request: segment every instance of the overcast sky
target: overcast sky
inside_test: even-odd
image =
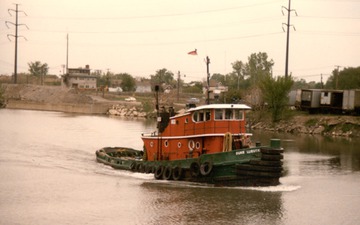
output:
[[[69,68],[83,67],[88,63],[92,70],[108,71],[115,73],[128,73],[133,76],[148,77],[164,67],[176,74],[179,70],[184,81],[201,80],[206,77],[206,67],[204,59],[208,55],[210,59],[210,73],[226,74],[232,71],[231,63],[240,60],[246,63],[251,53],[266,52],[275,63],[273,70],[273,75],[284,75],[285,69],[286,35],[284,23],[287,23],[287,11],[281,7],[288,7],[288,0],[163,0],[55,0],[0,0],[0,74],[12,74],[14,70],[14,38],[6,35],[15,35],[15,27],[8,23],[9,29],[4,21],[15,22],[15,14],[12,10],[10,16],[7,9],[15,9],[14,3],[19,3],[19,10],[26,13],[19,12],[19,24],[26,24],[29,28],[20,25],[18,35],[26,38],[19,37],[18,52],[18,72],[28,72],[28,63],[38,61],[49,64],[51,74],[62,75],[62,65],[66,64],[66,52],[67,34],[69,34]],[[290,34],[289,71],[295,78],[310,81],[320,81],[320,73],[325,81],[336,66],[347,67],[360,67],[360,0],[292,0],[291,5],[292,11],[290,24],[297,30],[292,29]],[[199,52],[197,57],[186,54],[195,49]]]

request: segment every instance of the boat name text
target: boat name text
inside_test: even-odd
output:
[[[253,153],[257,153],[260,152],[260,149],[250,149],[252,150],[247,150],[236,152],[236,155],[249,154]]]

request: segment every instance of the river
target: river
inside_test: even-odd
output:
[[[255,132],[253,140],[268,144],[270,138],[280,138],[285,149],[284,158],[285,175],[281,179],[281,185],[273,187],[251,188],[225,188],[182,182],[154,180],[152,175],[116,170],[96,162],[94,152],[103,146],[127,146],[142,150],[141,133],[154,131],[154,123],[140,119],[128,119],[37,111],[0,109],[0,224],[8,225],[15,224],[95,224],[260,224],[327,224],[360,224],[360,139],[328,138],[317,136],[309,136]]]

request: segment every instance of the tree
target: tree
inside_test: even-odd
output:
[[[273,60],[268,60],[268,56],[267,53],[259,52],[260,53],[255,53],[251,54],[248,58],[248,62],[245,66],[245,74],[249,76],[252,85],[255,85],[259,83],[263,77],[270,76],[272,73],[272,67],[274,64]]]
[[[226,79],[224,75],[218,73],[214,73],[211,77],[210,80],[214,80],[218,83],[220,83],[224,85],[226,85],[225,80]]]
[[[240,91],[242,90],[233,89],[229,90],[226,94],[225,92],[224,103],[240,103],[240,102],[242,98],[242,91]]]
[[[29,69],[30,74],[36,76],[40,76],[44,75],[44,76],[48,74],[49,67],[48,66],[45,62],[43,65],[40,61],[34,61],[36,62],[32,62],[28,63]]]
[[[176,87],[176,83],[177,83],[174,79],[174,74],[170,71],[166,70],[168,69],[162,68],[164,69],[157,70],[155,75],[150,75],[151,79],[152,87],[153,88],[155,84],[160,84],[161,87],[163,84],[167,85],[171,85],[172,87]]]
[[[340,89],[355,89],[360,88],[360,67],[348,67],[350,68],[345,68],[341,71],[336,70],[338,69],[333,70],[332,74],[327,81],[326,86],[327,88]]]
[[[300,89],[321,89],[323,88],[323,84],[320,82],[311,81],[307,83],[306,80],[302,79],[298,80],[294,80],[294,83],[292,88],[293,90]]]
[[[105,73],[100,76],[97,81],[98,82],[97,84],[98,86],[109,87],[111,86],[111,81],[114,76],[114,74],[108,71],[105,75]]]
[[[259,86],[262,92],[264,100],[267,103],[272,114],[272,121],[275,122],[279,121],[282,117],[284,110],[287,105],[288,101],[288,95],[294,82],[292,76],[284,77],[286,76],[281,77],[277,77],[276,79],[271,76],[265,76],[261,81]]]
[[[123,73],[118,75],[118,76],[121,80],[121,82],[120,86],[124,92],[132,92],[136,90],[136,84],[135,80],[131,75],[126,73]]]
[[[239,90],[240,86],[240,81],[243,81],[245,78],[245,64],[241,61],[235,61],[235,62],[231,64],[233,69],[233,73],[232,74],[237,76],[237,90]]]
[[[188,84],[188,85],[183,87],[183,93],[197,93],[201,94],[202,92],[203,87],[203,83],[198,81],[193,81]]]
[[[0,86],[0,108],[1,108],[5,107],[5,103],[4,90],[2,86]]]

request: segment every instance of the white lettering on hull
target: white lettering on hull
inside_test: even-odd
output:
[[[260,152],[260,149],[252,149],[250,150],[245,150],[236,152],[236,156],[237,155],[249,154],[256,153]]]

